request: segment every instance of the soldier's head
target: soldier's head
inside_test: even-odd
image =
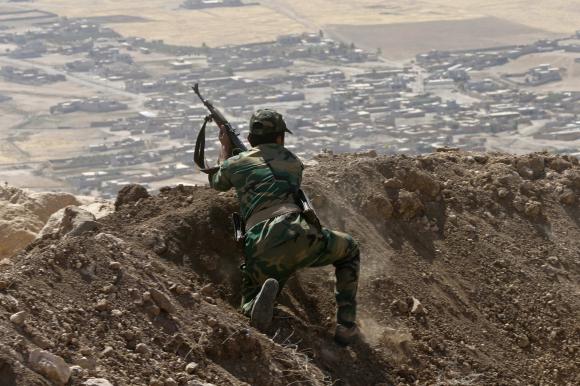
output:
[[[270,109],[260,109],[254,113],[250,119],[250,132],[248,139],[252,147],[253,147],[263,144],[274,143],[282,145],[284,144],[284,137],[286,132],[292,133],[287,127],[282,115],[275,111]]]

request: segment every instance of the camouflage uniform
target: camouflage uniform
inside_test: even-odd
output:
[[[349,235],[309,224],[300,213],[290,213],[263,221],[246,230],[244,246],[245,263],[242,267],[242,310],[247,316],[251,312],[255,298],[265,280],[271,278],[278,280],[281,289],[290,276],[299,268],[327,266],[331,264],[335,266],[336,282],[337,322],[350,327],[356,320],[356,297],[359,268],[359,251],[357,243]],[[261,145],[226,160],[215,174],[210,175],[210,183],[213,188],[224,191],[235,188],[240,202],[242,215],[246,220],[253,214],[276,205],[287,203],[295,203],[294,194],[300,187],[302,177],[303,165],[295,155],[281,145],[270,143]],[[259,110],[257,114],[266,111],[263,115],[269,118],[271,110]]]

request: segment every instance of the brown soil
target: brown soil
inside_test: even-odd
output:
[[[333,273],[331,269],[305,270],[292,279],[282,294],[271,331],[265,336],[250,327],[246,318],[237,313],[240,249],[231,239],[229,215],[237,206],[234,195],[215,192],[207,188],[179,187],[121,206],[117,212],[98,221],[98,228],[84,234],[57,239],[50,235],[34,243],[0,270],[0,385],[50,385],[48,380],[32,370],[28,353],[39,347],[59,356],[75,367],[69,385],[81,385],[88,378],[105,378],[115,385],[383,385],[580,385],[580,312],[579,285],[580,263],[580,167],[576,159],[543,154],[515,157],[502,154],[476,154],[448,151],[421,157],[378,157],[372,153],[364,155],[320,155],[316,165],[307,169],[304,180],[326,225],[352,233],[361,243],[360,321],[366,340],[346,349],[333,344]],[[26,311],[24,322],[10,322],[11,314]]]

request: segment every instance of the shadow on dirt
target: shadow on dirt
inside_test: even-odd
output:
[[[334,342],[333,333],[315,322],[306,322],[296,318],[294,314],[287,307],[279,306],[270,334],[275,342],[286,348],[294,351],[295,355],[305,357],[325,373],[329,385],[367,386],[379,384],[392,385],[392,380],[389,374],[392,370],[392,366],[381,356],[379,352],[362,340],[348,347],[342,347]]]
[[[0,386],[17,386],[16,381],[16,376],[13,369],[11,364],[4,359],[0,357]]]

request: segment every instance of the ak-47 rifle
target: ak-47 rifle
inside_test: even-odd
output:
[[[197,82],[192,88],[195,93],[201,100],[208,110],[211,113],[205,117],[204,122],[197,137],[194,155],[194,161],[201,171],[208,174],[216,171],[219,167],[208,167],[205,158],[205,130],[207,123],[213,121],[221,128],[223,127],[233,146],[232,154],[236,154],[247,150],[247,148],[239,138],[239,134],[232,126],[220,111],[208,100],[203,98],[199,91],[199,86]]]

